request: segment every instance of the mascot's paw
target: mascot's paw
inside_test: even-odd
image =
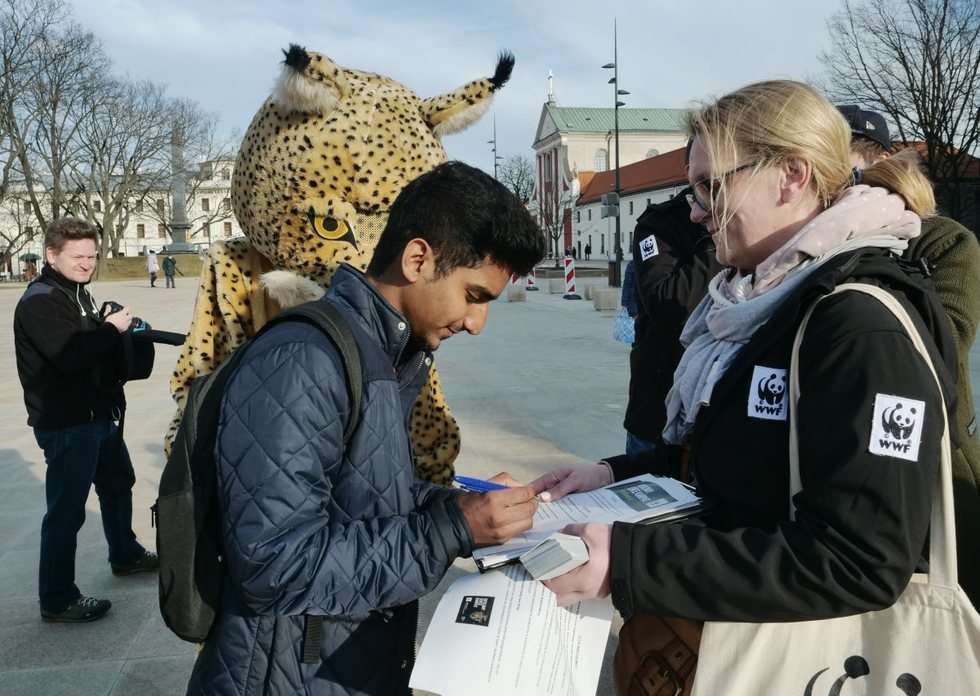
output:
[[[325,294],[325,289],[314,281],[289,271],[277,270],[264,273],[260,279],[261,284],[269,295],[281,308],[285,309],[318,299]]]

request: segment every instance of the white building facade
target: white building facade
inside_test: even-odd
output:
[[[679,149],[625,166],[620,171],[620,230],[624,257],[630,258],[636,222],[649,205],[654,205],[671,199],[687,186],[685,164],[685,148]],[[583,185],[571,216],[571,245],[579,258],[587,258],[586,247],[591,247],[590,259],[614,259],[615,217],[601,218],[602,195],[615,190],[615,171],[606,171],[582,178]]]
[[[543,105],[534,141],[536,188],[533,209],[546,232],[560,232],[564,244],[557,250],[559,254],[577,243],[572,220],[572,212],[592,172],[606,172],[616,166],[614,108],[559,107],[552,99]],[[682,148],[686,142],[684,123],[687,111],[682,109],[655,109],[619,108],[619,155],[621,167],[655,157],[660,154]],[[593,254],[599,248],[593,243]]]
[[[186,185],[186,216],[190,225],[186,241],[204,251],[214,242],[242,236],[242,231],[231,209],[231,181],[234,165],[233,159],[202,163],[198,172]],[[159,251],[172,240],[168,225],[173,220],[172,199],[170,189],[149,190],[139,199],[128,202],[128,218],[124,225],[116,225],[122,232],[118,248],[120,256],[138,256],[149,250]],[[26,239],[24,246],[14,252],[0,270],[4,279],[21,277],[26,265],[20,258],[31,253],[43,259],[43,235],[26,190],[15,186],[0,208],[0,244],[5,240]],[[100,223],[104,204],[98,195],[90,194],[86,197],[88,209],[87,213],[79,206],[75,213]],[[42,209],[47,203],[42,199]]]

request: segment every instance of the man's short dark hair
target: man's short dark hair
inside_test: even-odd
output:
[[[442,164],[409,183],[396,198],[368,268],[368,274],[379,276],[400,258],[408,242],[416,238],[424,239],[436,253],[436,274],[442,277],[458,267],[476,267],[487,259],[519,275],[526,275],[544,256],[545,242],[543,233],[519,199],[502,184],[478,169],[456,161]]]
[[[44,247],[60,252],[67,241],[90,239],[99,245],[99,234],[97,228],[87,221],[73,217],[62,217],[48,224],[45,232]]]

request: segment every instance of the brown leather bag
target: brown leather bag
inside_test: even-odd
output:
[[[645,615],[638,615],[626,621],[619,635],[619,642],[614,661],[614,679],[618,696],[689,696],[693,685],[703,624],[689,620]]]

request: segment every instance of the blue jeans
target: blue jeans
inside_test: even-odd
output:
[[[144,552],[132,529],[132,488],[135,482],[135,475],[127,449],[116,424],[106,418],[95,421],[58,430],[35,429],[36,440],[44,452],[47,467],[45,483],[47,510],[42,523],[39,574],[39,593],[42,610],[53,612],[61,612],[81,594],[75,583],[75,559],[77,535],[85,520],[85,501],[94,482],[99,500],[105,537],[108,543],[110,563],[128,563]]]
[[[632,455],[644,451],[656,449],[656,443],[638,437],[627,431],[626,446],[625,454]]]

